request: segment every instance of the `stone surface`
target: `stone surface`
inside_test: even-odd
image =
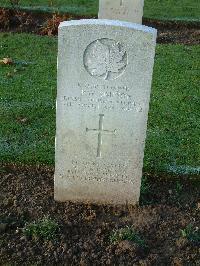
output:
[[[81,20],[61,23],[59,30],[58,63],[57,121],[56,143],[55,199],[62,202],[67,200],[85,202],[120,204],[127,203],[135,204],[139,200],[147,122],[156,40],[156,30],[147,27],[126,22],[103,20]]]
[[[99,13],[98,15],[99,19],[109,19],[126,21],[135,23],[142,24],[143,10],[144,4],[144,0],[100,0],[99,3]]]

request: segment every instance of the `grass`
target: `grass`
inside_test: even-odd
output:
[[[16,72],[16,65],[6,66],[0,66],[0,86],[1,94],[0,104],[1,108],[0,112],[1,124],[0,140],[1,160],[6,162],[7,161],[30,163],[53,163],[54,151],[55,117],[56,74],[56,56],[57,48],[56,46],[57,40],[53,38],[42,38],[31,35],[23,35],[1,34],[1,39],[0,43],[1,47],[0,53],[2,58],[8,56],[14,59],[18,59],[30,62],[28,66]]]
[[[142,178],[141,182],[140,195],[140,204],[144,205],[148,205],[148,204],[152,203],[148,196],[152,194],[151,193],[152,188],[147,176],[143,175]]]
[[[39,238],[45,240],[50,240],[55,238],[57,233],[59,229],[59,225],[54,221],[49,218],[45,218],[36,222],[26,224],[23,230],[25,236],[29,237],[33,239],[37,239]]]
[[[181,236],[185,238],[194,244],[196,244],[200,245],[200,229],[198,228],[194,229],[191,224],[189,225],[185,228],[186,229],[181,230]]]
[[[120,242],[126,240],[130,241],[134,243],[138,246],[143,248],[146,247],[145,241],[141,238],[139,234],[131,227],[128,226],[117,230],[115,230],[113,231],[110,236],[110,242],[113,244],[119,243]]]
[[[148,180],[147,176],[143,176],[142,178],[141,185],[141,194],[145,195],[150,193],[151,187],[148,181]]]
[[[199,99],[200,95],[199,86],[199,80],[198,73],[200,69],[200,65],[196,57],[200,50],[200,46],[168,45],[158,45],[156,53],[151,101],[150,106],[150,110],[148,126],[146,151],[145,156],[145,167],[148,169],[158,169],[159,165],[165,166],[167,170],[183,174],[199,173],[200,157],[200,150],[198,137],[200,130]]]
[[[145,0],[144,15],[145,18],[162,19],[172,20],[195,21],[200,21],[200,5],[198,0]],[[98,4],[99,0],[39,0],[20,0],[20,8],[40,11],[69,13],[81,15],[89,15],[96,16],[98,12]],[[0,0],[0,7],[10,7],[10,0]]]
[[[0,58],[9,57],[13,59],[16,64],[10,65],[0,65],[0,162],[5,163],[41,164],[54,165],[55,111],[56,85],[56,73],[57,39],[53,37],[42,37],[25,34],[20,34],[0,33]],[[171,168],[176,169],[190,169],[193,174],[193,168],[197,170],[200,163],[199,134],[200,130],[199,99],[200,95],[199,88],[199,64],[198,55],[200,52],[200,46],[168,45],[157,45],[152,92],[144,164],[144,170],[156,172],[161,171],[167,171]]]

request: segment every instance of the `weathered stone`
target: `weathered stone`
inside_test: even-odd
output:
[[[58,63],[57,123],[56,144],[55,191],[55,199],[59,201],[69,200],[73,201],[101,203],[122,204],[127,202],[133,204],[137,203],[139,199],[147,121],[156,41],[156,30],[151,28],[126,22],[103,20],[79,20],[60,23],[59,32]]]
[[[109,19],[126,21],[135,23],[142,24],[143,10],[144,4],[144,0],[100,0],[99,3],[99,16],[98,14],[99,19]]]

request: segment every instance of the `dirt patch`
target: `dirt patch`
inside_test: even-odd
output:
[[[74,19],[93,18],[91,17],[76,16],[71,14],[61,15],[45,13],[26,12],[14,10],[4,9],[0,8],[0,31],[4,31],[15,32],[19,33],[22,32],[32,33],[42,35],[57,35],[58,26],[61,21]],[[176,43],[191,45],[200,43],[200,23],[186,23],[165,21],[149,20],[144,19],[143,24],[145,25],[154,27],[158,29],[158,37],[157,42],[165,44],[169,43],[178,44]]]
[[[190,241],[182,236],[180,232],[190,224],[195,228],[200,228],[199,191],[199,179],[159,177],[154,177],[146,174],[146,179],[143,185],[140,206],[114,206],[99,206],[88,204],[58,203],[53,200],[53,176],[54,170],[46,167],[33,167],[1,166],[0,171],[0,183],[1,187],[0,202],[0,265],[29,265],[33,264],[42,265],[164,265],[200,265],[200,243]],[[37,221],[45,217],[49,217],[57,222],[61,228],[53,240],[32,239],[25,237],[22,229],[27,222]],[[126,227],[131,226],[145,240],[146,248],[140,247],[129,241],[122,241],[118,243],[112,244],[109,238],[113,230]]]
[[[142,24],[152,27],[156,28],[158,31],[158,35],[157,42],[162,44],[166,44],[170,43],[175,44],[185,44],[187,45],[200,44],[200,23],[187,23],[170,21],[146,20],[144,19]]]

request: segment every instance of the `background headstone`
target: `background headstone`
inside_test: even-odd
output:
[[[67,200],[85,202],[119,204],[128,203],[135,204],[139,200],[147,122],[156,40],[156,30],[148,27],[125,22],[105,20],[81,20],[61,23],[59,30],[58,63],[57,121],[56,146],[55,193],[55,199],[62,202]]]
[[[144,0],[99,0],[99,11],[98,18],[101,19],[109,19],[126,21],[135,23],[142,24],[143,10],[144,4]]]

